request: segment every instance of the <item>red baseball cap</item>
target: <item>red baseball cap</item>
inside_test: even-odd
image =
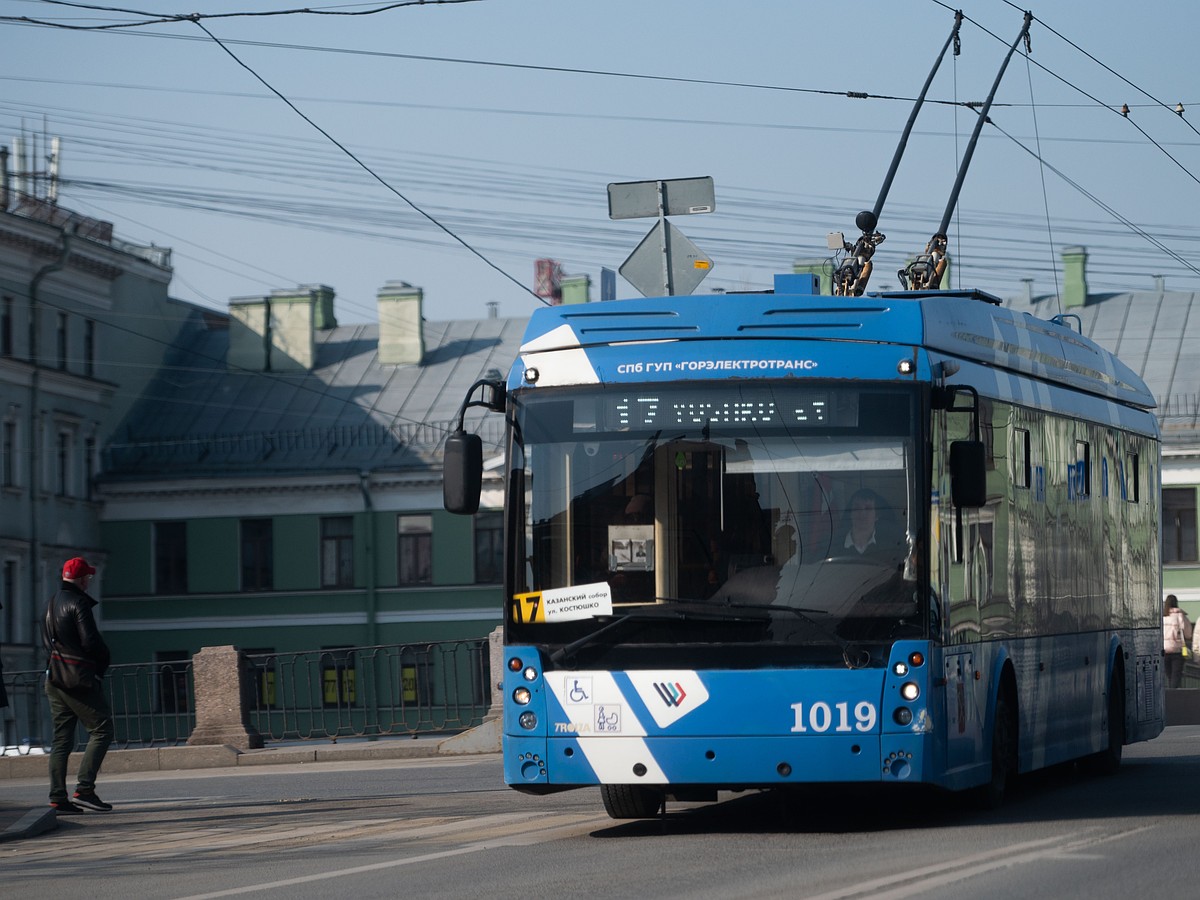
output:
[[[64,565],[62,573],[62,579],[76,579],[86,575],[95,575],[96,569],[92,566],[82,557],[76,557],[67,561]]]

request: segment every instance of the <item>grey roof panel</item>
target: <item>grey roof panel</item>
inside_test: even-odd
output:
[[[400,467],[436,463],[441,444],[468,387],[491,367],[506,372],[517,351],[526,320],[425,322],[426,355],[422,365],[381,365],[377,358],[379,326],[358,324],[339,327],[315,334],[315,369],[306,373],[249,373],[227,369],[228,331],[220,317],[210,315],[189,324],[162,369],[116,433],[107,450],[106,477],[129,478],[178,477],[182,465],[191,474],[248,475]]]
[[[106,477],[175,478],[183,465],[192,474],[248,475],[436,465],[441,445],[471,384],[490,373],[503,379],[516,356],[528,320],[522,318],[424,322],[425,358],[420,365],[381,365],[377,358],[379,327],[368,323],[342,326],[315,334],[316,361],[309,373],[247,373],[228,370],[225,363],[229,335],[219,315],[193,316],[161,370],[113,437],[107,449]],[[1192,292],[1091,294],[1085,306],[1064,311],[1079,317],[1082,332],[1119,355],[1136,372],[1141,373],[1160,404],[1164,430],[1178,436],[1181,429],[1196,429],[1200,398],[1200,303]],[[1049,319],[1060,311],[1056,297],[1010,299],[1004,305]],[[496,448],[503,424],[500,418],[472,409],[467,422],[481,423],[486,443]]]

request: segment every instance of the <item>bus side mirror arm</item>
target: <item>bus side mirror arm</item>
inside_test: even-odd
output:
[[[968,385],[950,384],[934,388],[932,400],[933,407],[951,412],[966,412],[971,416],[969,440],[953,441],[950,446],[949,465],[950,470],[952,503],[958,508],[980,508],[986,504],[986,447],[980,439],[979,408],[979,397],[976,389]],[[967,394],[970,398],[970,406],[957,406],[956,401],[960,394]]]
[[[986,505],[987,495],[986,462],[986,448],[980,437],[978,391],[969,385],[948,384],[933,388],[932,408],[955,412],[967,412],[970,416],[970,439],[951,442],[949,450],[949,466],[951,482],[951,501],[955,511],[955,561],[963,560],[963,534],[962,513],[964,509],[979,509]],[[959,394],[966,394],[971,398],[968,406],[956,406]]]
[[[478,511],[481,496],[483,465],[482,439],[478,435],[465,433],[464,422],[467,408],[482,407],[492,411],[504,412],[507,402],[507,396],[503,382],[484,380],[476,381],[469,390],[459,411],[457,428],[447,437],[443,452],[443,505],[446,510],[454,514],[473,515]],[[472,395],[482,387],[482,398],[472,401]]]
[[[979,509],[988,503],[988,450],[979,437],[979,392],[967,384],[946,384],[933,389],[932,406],[950,413],[967,413],[971,415],[971,439],[950,441],[950,501],[954,506],[954,559],[960,563],[962,558],[962,509]],[[971,396],[971,405],[964,407],[954,406],[960,394]]]

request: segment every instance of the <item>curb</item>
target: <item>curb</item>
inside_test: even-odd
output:
[[[187,746],[114,750],[105,757],[104,774],[124,774],[148,771],[171,771],[280,765],[301,765],[330,762],[410,759],[458,756],[501,752],[500,722],[496,719],[462,733],[440,738],[396,738],[378,741],[240,750],[230,745]],[[58,825],[57,813],[47,806],[30,810],[0,833],[0,842],[35,836],[56,829]],[[0,779],[45,778],[48,761],[45,755],[0,758]]]
[[[499,720],[495,720],[461,733],[446,737],[426,738],[395,737],[377,741],[359,741],[348,743],[314,743],[243,750],[227,744],[141,748],[110,751],[104,761],[104,774],[124,774],[148,771],[167,771],[289,764],[298,765],[324,762],[425,758],[430,757],[501,752]],[[47,755],[0,757],[0,779],[46,778]]]
[[[48,806],[44,808],[34,809],[27,812],[23,817],[0,833],[0,843],[38,835],[56,829],[58,825],[57,814],[53,809]]]

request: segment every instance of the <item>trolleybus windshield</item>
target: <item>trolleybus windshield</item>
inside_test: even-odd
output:
[[[520,512],[515,533],[513,594],[508,615],[511,639],[600,651],[654,646],[659,664],[667,648],[689,645],[776,648],[836,664],[848,658],[867,666],[895,638],[924,636],[929,629],[928,590],[918,553],[923,518],[917,498],[924,468],[915,461],[917,391],[888,385],[806,383],[709,383],[545,389],[514,396],[512,507]]]

